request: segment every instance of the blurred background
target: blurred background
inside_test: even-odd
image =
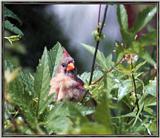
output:
[[[16,42],[11,47],[9,43],[5,42],[5,58],[12,60],[13,63],[26,69],[31,71],[35,71],[36,67],[43,52],[45,46],[50,50],[54,45],[58,41],[66,48],[74,59],[78,68],[78,73],[90,71],[92,60],[93,57],[85,50],[81,44],[82,43],[88,44],[94,46],[96,43],[93,37],[92,32],[96,30],[98,17],[99,4],[56,4],[52,3],[44,4],[40,4],[32,3],[34,4],[12,3],[5,3],[4,6],[14,12],[21,20],[21,24],[16,21],[17,20],[10,19],[10,21],[21,29],[24,34],[20,41]],[[106,18],[105,25],[103,32],[106,38],[100,43],[100,49],[106,55],[112,52],[114,45],[115,41],[120,41],[122,40],[117,19],[116,12],[116,4],[109,4]],[[138,13],[142,10],[148,6],[151,6],[151,4],[135,4],[125,4],[128,13],[129,27],[132,25]],[[154,28],[156,29],[157,23],[156,16],[150,23],[147,29]],[[104,5],[102,5],[101,18],[103,15]],[[5,32],[6,37],[12,34],[9,32]],[[156,57],[156,51],[154,50],[151,54]],[[147,31],[146,28],[140,33]]]

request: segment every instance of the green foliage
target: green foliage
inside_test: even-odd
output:
[[[128,27],[128,16],[125,7],[122,5],[117,5],[117,15],[120,28],[123,39],[123,43],[119,42],[116,43],[116,51],[114,55],[110,54],[106,56],[100,51],[98,49],[96,60],[98,66],[93,74],[93,79],[91,85],[88,85],[89,79],[91,73],[87,71],[78,76],[84,81],[86,89],[89,91],[97,103],[96,107],[86,105],[84,101],[78,102],[65,101],[55,102],[53,98],[54,95],[49,95],[50,81],[55,74],[59,63],[63,55],[63,48],[59,42],[56,43],[50,51],[45,48],[36,70],[33,74],[16,67],[9,61],[5,60],[4,64],[5,78],[5,89],[4,93],[5,101],[4,108],[5,106],[5,118],[4,116],[5,133],[8,134],[12,133],[21,134],[55,135],[58,134],[88,134],[92,135],[95,134],[134,135],[134,134],[141,135],[157,135],[157,114],[156,109],[157,105],[156,98],[156,77],[149,74],[153,79],[145,80],[145,73],[150,71],[153,67],[148,65],[152,65],[156,68],[156,63],[149,53],[145,48],[146,47],[156,45],[156,32],[154,31],[147,33],[135,40],[135,34],[147,25],[156,13],[156,8],[148,8],[141,12],[138,17],[139,21],[136,21],[131,30]],[[86,44],[82,44],[85,49],[93,55],[95,51],[95,48]],[[6,17],[11,17],[17,20],[20,20],[16,15],[7,9],[6,10]],[[10,41],[18,40],[18,37],[10,36],[12,37],[5,37]],[[113,61],[113,56],[115,56],[117,60]],[[16,129],[12,129],[15,127],[16,125]]]
[[[11,45],[13,45],[13,42],[20,40],[21,36],[17,35],[12,35],[14,36],[4,37],[4,38],[8,40]]]
[[[20,29],[9,21],[9,18],[15,19],[17,21],[21,24],[22,23],[18,16],[10,10],[8,8],[4,7],[4,14],[3,12],[4,18],[4,29],[9,31],[17,35],[10,36],[6,36],[5,39],[7,39],[11,44],[12,45],[14,41],[16,41],[20,39],[22,35],[23,36],[24,35],[22,31],[20,30],[22,29]]]
[[[44,52],[37,68],[36,75],[35,73],[34,85],[34,89],[37,99],[37,118],[38,116],[38,115],[42,114],[42,113],[47,106],[48,104],[47,100],[48,96],[49,88],[50,78],[49,67],[49,63],[48,65],[49,61],[48,56],[47,49],[45,48]]]
[[[18,35],[22,36],[23,34],[23,32],[17,27],[13,25],[10,21],[6,20],[4,23],[4,25],[5,29],[10,31]]]
[[[50,67],[50,72],[52,76],[52,78],[55,74],[57,70],[57,66],[58,66],[60,61],[62,61],[60,59],[62,58],[62,54],[63,50],[61,45],[58,41],[57,43],[54,47],[54,48],[49,51],[49,55],[50,61],[49,59],[50,65],[49,63]]]
[[[106,59],[104,55],[101,51],[98,50],[97,53],[97,58],[96,56],[97,60],[96,60],[98,65],[103,68],[109,69],[109,67],[113,66],[114,63],[112,61],[112,54],[110,54]],[[84,47],[85,48],[92,54],[95,52],[95,48],[85,44],[82,44]]]
[[[156,38],[157,40],[156,35],[156,31],[155,30],[153,31],[148,33],[140,37],[140,39],[138,40],[140,43],[142,47],[149,46],[153,46],[151,45],[156,46]]]
[[[118,20],[122,30],[127,31],[128,31],[128,16],[125,8],[124,5],[118,5],[117,10],[117,12]]]
[[[137,37],[136,34],[137,33],[140,31],[149,23],[156,13],[157,9],[156,7],[150,7],[145,9],[141,12],[139,14],[136,21],[133,25],[132,28],[128,29],[128,25],[126,25],[127,23],[125,22],[129,20],[128,19],[125,8],[123,5],[118,5],[117,8],[117,13],[118,21],[120,25],[120,28],[123,39],[123,41],[122,46],[119,42],[117,43],[116,43],[117,61],[121,58],[126,54],[132,54],[130,53],[136,54],[140,57],[147,61],[149,63],[156,67],[156,63],[151,57],[147,50],[145,50],[144,46],[152,46],[156,45],[156,33],[155,31],[149,32],[150,33],[144,35],[137,39],[135,38]]]
[[[10,10],[8,8],[4,7],[4,16],[5,18],[9,17],[14,19],[18,21],[20,24],[21,22],[21,21],[19,17],[14,13]]]
[[[132,26],[131,30],[134,34],[138,32],[144,28],[149,22],[153,18],[157,11],[157,7],[149,7],[145,9],[141,12],[139,14],[135,22],[133,28]]]

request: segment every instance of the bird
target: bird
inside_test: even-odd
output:
[[[83,100],[84,96],[86,93],[87,92],[85,88],[84,87],[84,83],[77,75],[77,69],[75,66],[75,62],[73,58],[70,55],[64,47],[63,49],[63,53],[62,58],[61,58],[55,74],[52,78],[50,82],[50,88],[49,95],[52,95],[50,94],[55,93],[55,99],[56,101],[60,101],[67,100],[74,101],[78,102]]]

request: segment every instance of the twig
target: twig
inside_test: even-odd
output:
[[[131,73],[132,80],[133,82],[133,86],[136,99],[136,102],[135,103],[137,107],[137,114],[139,110],[138,98],[136,86],[135,78],[133,73]],[[133,69],[133,65],[131,60],[131,71]]]
[[[98,38],[96,45],[96,47],[94,55],[91,69],[91,73],[90,77],[89,84],[90,85],[92,81],[94,69],[96,57],[99,45],[100,41]],[[100,28],[98,33],[99,35],[100,37],[104,26],[104,25],[106,17],[108,6],[109,5],[106,5],[104,14],[102,24]],[[100,14],[101,4],[99,8],[98,21],[100,20]]]
[[[101,3],[99,7],[98,18],[98,24],[97,22],[98,26],[97,31],[98,31],[98,35],[101,36],[101,35],[104,25],[106,17],[108,6],[109,5],[106,5],[104,14],[102,24],[99,29],[99,25],[100,21],[101,7]],[[91,73],[89,83],[90,86],[92,81],[94,69],[96,57],[99,45],[100,41],[98,38],[96,45],[96,47],[94,55],[91,69]],[[82,102],[85,98],[87,94],[88,92],[89,94],[89,90],[87,90],[84,95],[81,101]]]
[[[99,6],[98,19],[97,25],[98,24],[99,26],[100,20],[101,8],[101,3]],[[99,27],[97,28],[99,29]],[[99,30],[97,31],[99,32]]]

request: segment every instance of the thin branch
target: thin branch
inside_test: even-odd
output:
[[[96,45],[95,51],[94,55],[91,69],[91,73],[90,77],[89,84],[90,85],[92,81],[94,69],[96,57],[99,45],[100,41],[98,38]],[[104,25],[107,13],[108,5],[106,5],[103,18],[102,25],[100,27],[99,32],[98,33],[100,37],[101,35]],[[98,20],[100,17],[100,10],[101,6],[100,4],[99,11]]]
[[[100,37],[104,26],[104,25],[106,17],[108,6],[109,5],[106,5],[103,18],[102,24],[103,25],[99,26],[100,21],[101,7],[101,3],[99,7],[98,18],[98,26],[97,30]],[[94,69],[96,57],[99,45],[100,41],[98,38],[96,45],[96,47],[94,55],[91,69],[91,73],[89,83],[90,86],[92,81]],[[81,101],[82,102],[85,98],[88,92],[90,94],[88,90],[87,90],[84,95]]]
[[[97,25],[98,24],[99,26],[100,20],[101,8],[101,3],[99,6],[98,19]]]
[[[136,102],[135,103],[137,107],[137,114],[139,110],[138,98],[136,86],[135,78],[133,73],[131,73],[132,80],[133,82],[133,86],[136,99]],[[131,60],[131,71],[133,69],[133,65]]]

